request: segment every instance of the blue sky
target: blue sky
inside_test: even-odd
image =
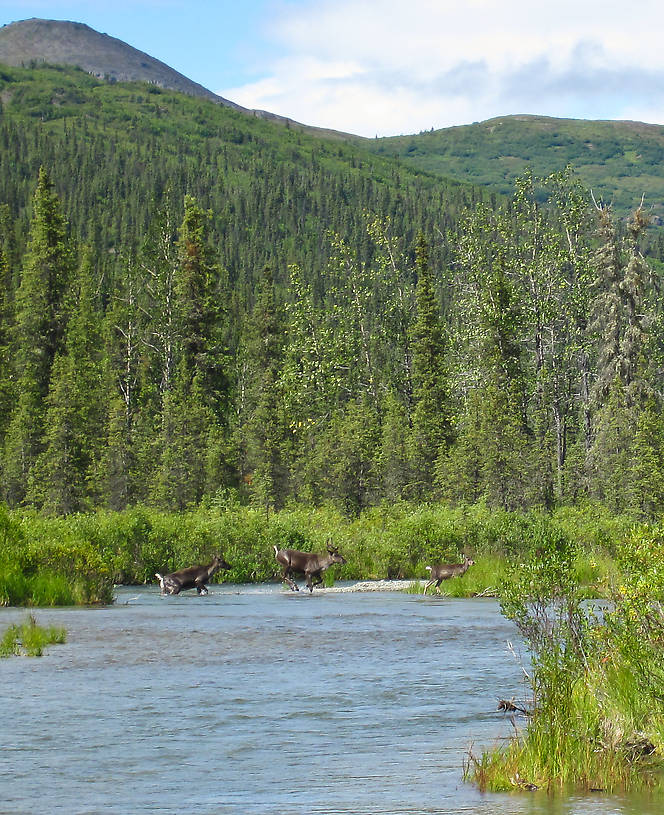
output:
[[[407,133],[479,121],[499,115],[527,113],[575,118],[632,119],[664,125],[664,50],[660,44],[664,25],[664,5],[658,0],[632,0],[629,4],[600,0],[366,0],[161,0],[0,0],[0,24],[33,17],[83,22],[152,55],[211,90],[246,107],[264,109],[310,124],[371,136]]]

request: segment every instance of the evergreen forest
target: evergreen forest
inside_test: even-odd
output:
[[[331,506],[351,517],[383,502],[444,502],[454,507],[479,503],[504,510],[550,509],[596,501],[610,511],[651,519],[664,510],[664,328],[659,300],[659,263],[644,256],[650,219],[642,207],[623,220],[585,190],[570,168],[540,178],[525,170],[505,197],[404,167],[399,161],[331,137],[324,138],[152,86],[102,82],[74,68],[41,67],[0,71],[0,498],[11,508],[34,508],[50,516],[145,505],[169,512],[232,500],[273,512],[292,505]]]

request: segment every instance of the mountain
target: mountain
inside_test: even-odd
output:
[[[615,373],[628,372],[636,393],[664,393],[661,359],[664,337],[657,292],[638,252],[617,250],[606,224],[599,235],[587,223],[569,224],[581,207],[531,218],[531,206],[496,210],[497,193],[435,173],[485,170],[495,190],[495,167],[512,155],[515,173],[528,160],[567,162],[581,136],[565,138],[554,121],[536,141],[537,120],[504,120],[464,131],[465,144],[444,150],[429,133],[405,142],[331,139],[143,80],[108,82],[79,67],[33,61],[26,67],[0,67],[0,501],[51,513],[83,512],[98,507],[121,509],[146,505],[180,511],[205,501],[215,513],[246,499],[267,512],[300,501],[339,507],[352,516],[375,504],[440,499],[507,509],[548,507],[593,499],[638,518],[662,516],[660,449],[664,428],[660,406],[630,405]],[[588,134],[583,148],[607,166],[613,161],[654,164],[658,153],[645,154],[646,135],[637,129],[632,143]],[[437,155],[439,161],[424,173],[413,161]],[[587,387],[588,382],[607,382],[608,397]],[[657,260],[664,258],[664,237],[657,236]],[[589,269],[599,240],[603,252]]]
[[[198,501],[201,479],[210,475],[211,495],[224,485],[234,490],[253,481],[255,434],[263,435],[276,415],[269,404],[287,378],[295,383],[287,392],[303,406],[322,404],[322,423],[279,401],[282,449],[299,449],[316,427],[324,429],[348,402],[358,409],[355,433],[379,437],[374,418],[364,431],[366,383],[371,382],[373,404],[396,387],[409,388],[405,367],[414,293],[413,252],[420,230],[430,241],[430,261],[442,280],[451,263],[452,239],[460,212],[489,197],[482,190],[405,168],[396,160],[371,154],[365,147],[276,124],[217,103],[142,82],[106,82],[74,66],[38,64],[30,68],[0,66],[0,499],[14,503],[28,483],[5,452],[5,439],[22,437],[20,408],[38,384],[35,377],[21,379],[25,357],[13,352],[19,337],[30,337],[25,353],[41,358],[31,326],[48,311],[40,303],[54,291],[53,333],[66,340],[47,361],[40,393],[62,394],[89,375],[73,372],[69,387],[60,377],[66,344],[74,360],[78,335],[96,361],[89,370],[99,392],[88,391],[79,403],[95,407],[94,429],[83,433],[109,464],[88,482],[101,484],[100,500],[115,508],[151,499],[152,488],[170,490],[171,477],[160,465],[172,446],[160,447],[171,419],[190,428],[172,437],[194,439],[206,458],[184,446],[169,460],[186,464],[188,493]],[[204,332],[206,371],[187,384],[183,340]],[[356,359],[362,332],[371,332],[370,373]],[[59,259],[31,260],[35,246],[52,237]],[[274,387],[263,391],[263,363],[276,373],[272,353],[283,371]],[[94,301],[88,316],[76,336],[73,304]],[[82,262],[74,274],[73,259],[61,237],[67,231],[73,236]],[[311,449],[279,472],[310,471]],[[76,473],[47,479],[61,483],[86,483],[83,464]],[[162,349],[177,337],[178,348],[172,362],[169,350],[165,387]],[[321,381],[335,393],[302,390],[297,383]],[[170,401],[171,373],[180,370],[177,401]],[[304,358],[307,373],[286,366],[287,358]],[[339,447],[338,426],[330,428],[330,451]],[[365,472],[350,462],[339,469],[345,473]],[[183,331],[185,289],[190,317]],[[263,343],[263,308],[270,341]],[[164,413],[164,397],[178,415]],[[273,291],[275,307],[267,306],[267,290]],[[42,426],[56,427],[53,411]],[[321,467],[326,470],[329,456],[321,450]],[[45,209],[52,218],[35,226]],[[293,480],[292,495],[306,492]],[[315,337],[314,357],[306,350]],[[119,405],[130,392],[129,408]],[[245,448],[253,458],[245,468]],[[67,399],[75,412],[79,401]]]
[[[573,120],[526,115],[500,117],[483,122],[409,135],[376,139],[365,139],[345,133],[308,126],[265,111],[249,110],[215,94],[161,62],[117,39],[100,33],[81,23],[31,19],[9,24],[0,29],[0,63],[12,66],[28,66],[37,64],[74,65],[100,79],[118,82],[145,82],[219,104],[254,118],[267,119],[310,134],[350,142],[363,151],[370,151],[385,158],[398,158],[402,164],[418,171],[480,185],[502,194],[509,194],[513,188],[514,179],[527,168],[542,177],[571,164],[598,200],[612,203],[617,213],[624,216],[637,207],[643,198],[656,223],[664,223],[664,127],[634,122]]]
[[[284,281],[289,263],[306,263],[310,269],[321,270],[327,261],[330,229],[357,245],[365,244],[363,213],[367,211],[392,218],[393,226],[409,242],[417,231],[452,226],[463,207],[486,196],[480,189],[404,168],[391,157],[374,156],[364,144],[345,134],[308,127],[264,112],[247,110],[214,94],[125,43],[78,23],[31,19],[0,28],[0,166],[0,204],[7,203],[18,220],[19,247],[24,237],[32,192],[42,163],[50,170],[76,234],[87,241],[93,233],[104,258],[131,251],[144,240],[148,224],[168,193],[180,208],[187,193],[214,212],[212,231],[219,242],[221,258],[232,279],[243,275],[250,283],[264,264],[274,265],[276,277]]]
[[[646,206],[660,224],[664,219],[664,127],[629,121],[591,121],[520,115],[501,117],[474,124],[425,132],[415,135],[365,140],[367,147],[380,155],[398,157],[405,165],[432,173],[490,187],[501,193],[510,193],[515,177],[529,167],[536,175],[546,175],[572,164],[581,179],[593,192],[596,198],[612,204],[617,213],[624,215],[636,208],[644,197]]]
[[[101,79],[113,81],[143,81],[191,95],[212,100],[239,110],[238,105],[215,94],[184,76],[158,60],[109,35],[97,32],[85,24],[33,18],[3,26],[0,30],[0,62],[15,67],[27,67],[32,64],[39,63],[74,65]]]
[[[116,38],[98,32],[83,23],[33,18],[8,24],[0,28],[0,63],[16,67],[26,67],[40,63],[76,66],[98,78],[108,81],[139,81],[216,102],[249,115],[297,127],[308,132],[344,137],[348,135],[331,130],[312,127],[266,111],[245,108],[216,94],[181,74],[162,62]]]

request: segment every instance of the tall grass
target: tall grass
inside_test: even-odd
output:
[[[10,626],[5,630],[0,638],[0,657],[6,657],[14,655],[42,656],[45,647],[52,644],[60,644],[66,641],[66,633],[63,628],[55,627],[41,627],[31,615],[23,624]]]
[[[112,586],[104,584],[101,591],[95,580],[87,581],[79,576],[47,571],[30,574],[23,573],[13,565],[0,566],[0,606],[24,606],[47,607],[81,605],[102,602],[112,602]]]
[[[475,565],[471,566],[463,576],[443,581],[438,591],[439,595],[452,598],[497,597],[500,593],[500,588],[508,578],[513,569],[518,568],[505,555],[487,554],[475,555]],[[600,553],[579,551],[572,564],[572,569],[579,586],[580,593],[587,599],[605,598],[609,595],[610,587],[617,581],[617,568],[614,560]],[[418,581],[408,590],[412,593],[423,593],[425,584]],[[427,593],[431,595],[437,594],[435,588],[430,586]],[[424,572],[424,576],[428,578],[428,573]]]
[[[660,784],[664,771],[664,656],[664,576],[660,571],[664,556],[664,529],[635,528],[616,548],[616,581],[609,606],[596,613],[585,601],[578,574],[573,567],[578,548],[560,528],[540,529],[537,548],[526,562],[516,565],[501,589],[502,613],[516,622],[531,651],[532,714],[522,731],[507,743],[470,758],[467,773],[483,789],[493,790],[573,787],[584,790],[625,790]]]

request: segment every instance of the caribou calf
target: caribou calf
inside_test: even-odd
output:
[[[328,546],[328,555],[311,554],[290,549],[279,549],[274,545],[276,560],[284,567],[283,580],[288,583],[292,590],[299,591],[298,587],[292,579],[292,573],[299,573],[305,576],[307,586],[312,594],[313,586],[322,583],[322,573],[335,563],[343,564],[347,562],[336,547]]]
[[[154,573],[160,584],[162,594],[169,595],[176,595],[183,590],[196,588],[199,595],[207,595],[208,591],[205,584],[218,570],[227,570],[232,567],[219,555],[215,555],[208,566],[198,565],[182,569],[173,573],[162,576],[158,573]]]
[[[442,581],[454,577],[463,575],[470,566],[474,565],[475,562],[464,554],[464,562],[457,564],[441,564],[425,567],[431,574],[431,578],[424,587],[424,595],[428,588],[435,583],[436,587],[436,592],[438,592]]]

